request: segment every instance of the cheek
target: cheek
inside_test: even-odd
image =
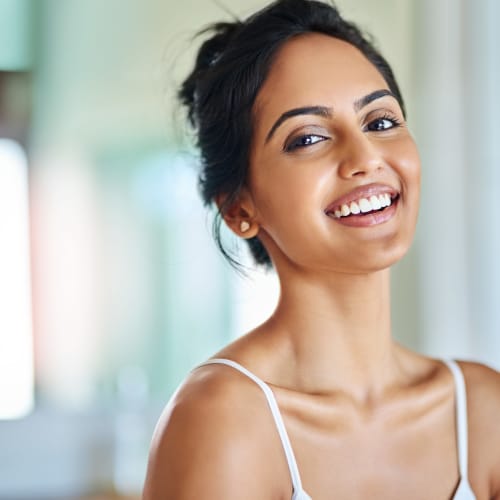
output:
[[[264,227],[274,222],[282,219],[288,222],[296,223],[303,219],[308,219],[321,209],[325,191],[331,183],[331,168],[325,169],[319,164],[310,163],[301,165],[284,163],[279,165],[262,165],[251,176],[251,187],[258,212],[262,218],[261,222]]]
[[[407,209],[408,219],[409,223],[407,227],[412,236],[416,225],[419,211],[420,189],[421,167],[419,154],[416,145],[413,140],[409,140],[401,149],[397,158],[396,158],[399,171],[398,173],[402,182],[402,200]]]
[[[420,184],[420,174],[421,170],[420,165],[420,157],[415,143],[411,137],[404,141],[391,151],[391,163],[398,172],[402,180],[404,189],[409,192],[418,196]]]
[[[420,192],[421,170],[420,157],[417,149],[415,145],[414,145],[412,154],[407,157],[406,168],[409,177],[413,185],[412,188],[416,195],[417,201],[419,198]]]

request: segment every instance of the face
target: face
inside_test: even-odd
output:
[[[382,76],[358,49],[343,41],[320,34],[307,34],[287,42],[279,52],[254,104],[254,131],[245,211],[251,215],[260,237],[279,272],[283,266],[350,273],[362,273],[386,268],[402,257],[410,245],[415,227],[418,208],[420,166],[415,144],[407,128],[399,105]]]

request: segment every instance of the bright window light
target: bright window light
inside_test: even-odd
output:
[[[30,411],[33,405],[33,353],[29,245],[27,161],[24,151],[15,141],[0,138],[0,419],[12,419],[22,417]]]

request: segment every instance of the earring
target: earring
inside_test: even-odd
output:
[[[247,232],[250,228],[250,223],[244,220],[240,222],[240,231],[243,233]]]

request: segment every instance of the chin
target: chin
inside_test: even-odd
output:
[[[352,252],[335,261],[334,271],[356,274],[366,274],[383,271],[389,269],[403,259],[408,252],[410,245],[406,244],[396,245],[392,244],[382,249],[365,251],[356,253]]]
[[[366,262],[370,267],[372,272],[379,271],[390,268],[402,260],[408,252],[410,247],[409,245],[403,245],[398,248],[394,248],[389,249],[377,258],[371,259],[367,259]]]

